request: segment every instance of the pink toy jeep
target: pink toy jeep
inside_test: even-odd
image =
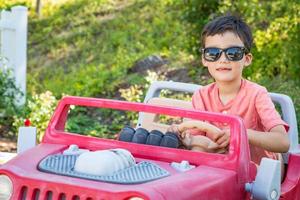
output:
[[[298,143],[288,154],[286,175],[281,184],[279,161],[264,159],[257,171],[255,166],[250,160],[250,156],[248,142],[243,124],[240,118],[228,115],[197,111],[186,108],[176,108],[171,106],[153,105],[149,103],[138,103],[104,99],[76,97],[65,97],[60,101],[48,126],[41,144],[22,153],[0,167],[0,199],[23,200],[69,200],[132,199],[231,199],[277,199],[300,199],[300,188],[299,184],[300,172],[300,155],[295,153],[298,148]],[[216,122],[229,124],[231,132],[230,146],[227,154],[220,154],[199,152],[176,148],[170,148],[109,139],[90,137],[67,132],[65,127],[70,109],[72,105],[109,109],[140,112],[140,117],[137,125],[143,127],[142,123],[157,123],[145,121],[146,115],[163,115]],[[127,163],[117,171],[109,175],[85,173],[76,169],[77,162],[81,156],[87,152],[103,152],[107,150],[111,151],[109,155],[122,154],[126,151],[130,152],[134,159],[134,163],[130,165]],[[127,158],[132,162],[132,158],[127,157],[124,161],[116,157],[117,162],[125,164]],[[111,159],[107,157],[101,161],[103,165]],[[176,83],[164,82],[164,86],[173,85]],[[151,91],[155,93],[162,88],[158,87]],[[91,163],[96,161],[91,159]]]

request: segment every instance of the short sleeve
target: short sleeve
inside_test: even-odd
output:
[[[262,88],[257,94],[255,101],[255,105],[259,118],[260,122],[263,126],[265,130],[265,131],[269,131],[274,127],[278,125],[283,125],[285,128],[287,132],[289,128],[289,127],[287,123],[282,120],[281,117],[275,108],[275,107],[266,89],[264,88]]]
[[[192,97],[192,105],[194,109],[205,111],[206,110],[204,105],[203,100],[201,96],[201,92],[202,91],[199,90],[195,91]]]

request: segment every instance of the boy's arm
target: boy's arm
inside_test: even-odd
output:
[[[271,131],[269,132],[264,132],[256,131],[251,129],[247,129],[247,131],[249,143],[255,146],[260,147],[268,151],[279,153],[284,153],[288,151],[289,149],[289,144],[290,146],[288,135],[283,125],[278,125],[269,130]]]

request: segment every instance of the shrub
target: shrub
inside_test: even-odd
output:
[[[122,129],[125,123],[130,122],[126,118],[124,114],[126,112],[117,110],[98,108],[90,108],[77,106],[72,108],[68,115],[66,126],[66,131],[73,133],[77,133],[83,135],[105,138],[114,138],[118,132]]]
[[[50,91],[46,91],[45,93],[37,94],[33,96],[31,100],[28,100],[28,102],[21,115],[17,116],[15,116],[13,125],[16,129],[21,126],[23,126],[25,120],[28,119],[31,121],[31,125],[37,128],[37,136],[39,141],[41,141],[50,119],[56,106],[57,102],[56,98],[54,97]]]
[[[15,80],[10,70],[6,71],[4,71],[0,70],[0,97],[1,95],[0,102],[0,113],[4,116],[10,116],[14,114],[18,111],[18,106],[16,105],[17,99],[21,95],[23,95],[19,88],[15,86]]]
[[[292,99],[295,108],[298,127],[298,131],[300,127],[300,95],[299,90],[300,92],[300,87],[298,83],[296,81],[284,79],[280,77],[276,77],[275,79],[265,78],[261,80],[260,79],[260,83],[266,87],[267,87],[268,91],[273,92],[275,92],[287,95]]]
[[[245,72],[246,76],[256,80],[260,79],[262,76],[275,77],[279,75],[285,79],[290,79],[299,80],[300,66],[300,38],[298,37],[300,30],[300,15],[299,17],[300,4],[295,1],[281,0],[267,1],[247,0],[233,1],[223,0],[219,8],[219,13],[225,13],[229,11],[239,13],[250,25],[253,31],[255,46],[253,49],[254,58],[253,63]]]
[[[200,35],[201,31],[205,24],[209,21],[211,16],[215,13],[218,8],[219,4],[220,1],[216,0],[212,0],[208,1],[204,0],[190,0],[186,1],[174,1],[175,4],[181,7],[183,11],[183,15],[181,16],[181,20],[186,21],[187,21],[190,28],[188,31],[189,31],[189,50],[194,54],[199,55],[199,50],[201,43],[200,39]]]
[[[15,80],[10,70],[0,70],[0,97],[1,95],[0,102],[0,130],[2,134],[0,135],[5,135],[5,136],[10,138],[15,139],[16,134],[15,133],[16,131],[10,127],[13,121],[13,116],[17,114],[20,110],[21,108],[16,105],[16,102],[17,98],[23,95],[21,91],[19,89],[15,84]]]

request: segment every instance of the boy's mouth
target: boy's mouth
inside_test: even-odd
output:
[[[231,68],[221,67],[220,67],[215,70],[219,71],[231,71]]]

